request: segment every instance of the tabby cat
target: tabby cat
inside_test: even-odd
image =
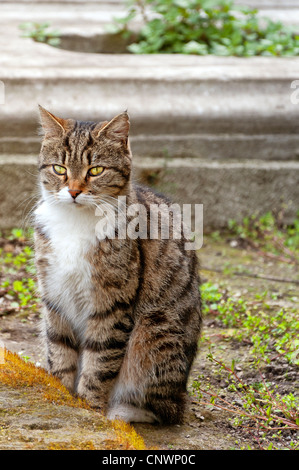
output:
[[[46,347],[48,369],[71,391],[86,399],[91,405],[102,409],[110,419],[118,418],[130,422],[178,423],[182,421],[186,399],[186,385],[191,366],[196,353],[201,324],[201,303],[199,289],[198,263],[195,251],[185,250],[184,239],[119,236],[117,227],[112,235],[116,215],[125,214],[125,209],[133,204],[142,204],[145,208],[144,216],[148,225],[150,204],[170,204],[166,198],[143,186],[134,184],[131,177],[132,159],[128,138],[129,130],[129,118],[126,112],[102,123],[84,122],[59,118],[40,107],[41,124],[44,135],[39,158],[39,168],[41,197],[34,214],[36,263],[39,288],[43,304],[42,337]],[[132,214],[121,218],[125,227],[132,221]],[[117,204],[120,199],[126,202],[121,205]]]

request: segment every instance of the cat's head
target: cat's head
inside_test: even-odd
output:
[[[68,204],[74,207],[92,207],[109,198],[127,194],[131,175],[131,154],[128,140],[129,130],[129,118],[127,112],[118,115],[109,122],[105,121],[100,123],[76,121],[72,119],[63,119],[55,116],[40,106],[41,123],[44,136],[39,158],[39,165],[40,179],[43,195],[58,203]]]

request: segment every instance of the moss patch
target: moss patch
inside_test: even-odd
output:
[[[21,359],[18,355],[0,348],[0,414],[1,418],[0,433],[0,449],[38,449],[61,450],[94,450],[111,449],[145,450],[146,447],[143,440],[131,425],[120,421],[110,422],[99,412],[92,409],[87,402],[70,394],[57,378],[50,375],[43,369]]]

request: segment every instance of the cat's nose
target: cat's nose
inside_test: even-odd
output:
[[[76,198],[82,191],[78,189],[70,189],[68,190],[71,195],[74,198],[72,199],[76,199]]]

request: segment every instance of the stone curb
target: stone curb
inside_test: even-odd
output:
[[[299,194],[298,176],[299,172],[299,162],[261,162],[256,160],[241,162],[234,162],[204,161],[197,158],[191,159],[170,159],[134,158],[134,180],[144,184],[153,186],[157,190],[169,195],[173,201],[182,204],[203,204],[204,216],[204,231],[210,230],[227,226],[228,219],[234,219],[241,222],[244,217],[250,214],[263,214],[269,211],[285,208],[285,222],[291,222],[298,208]],[[0,158],[1,190],[2,196],[0,204],[0,224],[2,228],[30,226],[30,211],[38,197],[37,174],[37,158],[32,156],[14,155],[5,155]],[[13,192],[12,188],[19,188]]]
[[[193,156],[197,153],[204,158],[238,158],[243,150],[246,158],[250,158],[250,152],[254,151],[254,158],[265,158],[276,159],[294,159],[298,153],[299,145],[298,130],[299,106],[291,100],[299,94],[290,86],[299,76],[299,61],[292,59],[249,60],[230,58],[226,61],[217,57],[193,58],[164,56],[106,56],[89,54],[83,67],[71,67],[68,61],[84,59],[86,54],[61,52],[60,60],[65,59],[64,68],[51,66],[20,68],[2,68],[1,78],[5,86],[5,104],[1,105],[0,124],[0,147],[4,152],[37,151],[36,136],[38,124],[37,103],[41,104],[58,116],[71,117],[83,120],[106,120],[128,108],[132,125],[131,133],[136,142],[136,151],[151,156],[155,156],[160,143],[164,151],[171,152],[175,146],[175,156]],[[266,147],[261,146],[260,142],[265,142]],[[251,136],[255,136],[248,146]]]

